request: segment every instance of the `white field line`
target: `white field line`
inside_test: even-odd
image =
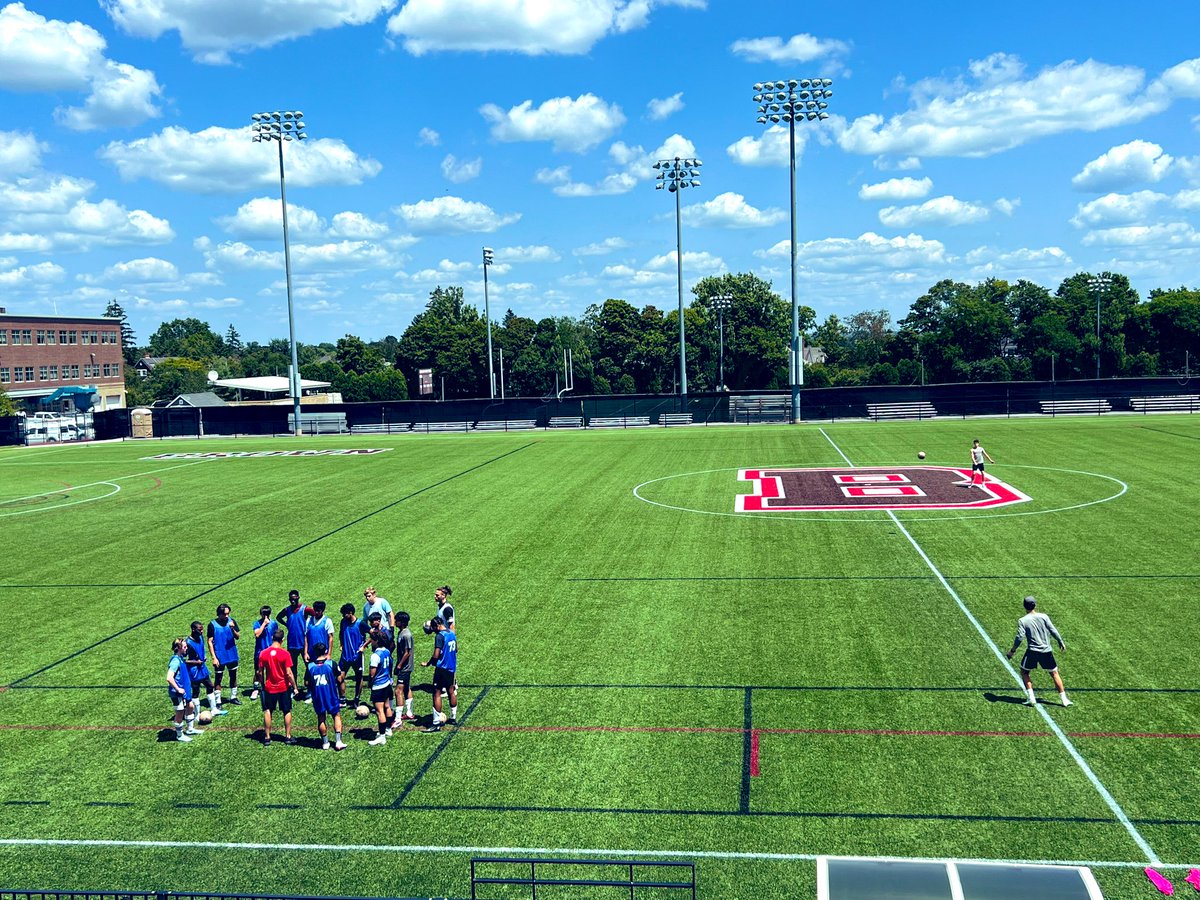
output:
[[[1053,718],[1040,704],[1035,708],[1119,821],[1146,856],[1152,865],[1159,865],[1157,854],[1133,824],[1123,809],[1112,796]],[[983,639],[1000,663],[1023,691],[1024,687],[1018,674],[1003,653],[920,545],[891,510],[887,512],[888,516],[916,551],[939,582]],[[851,468],[855,466],[822,428],[821,432]]]
[[[395,845],[186,841],[14,838],[0,838],[0,847],[105,847],[131,849],[186,849],[248,851],[327,852],[347,853],[352,852],[412,854],[544,855],[563,856],[615,856],[631,858],[680,858],[808,862],[831,857],[825,854],[720,851],[679,849],[673,850],[594,848],[494,847],[483,846]],[[1103,868],[1145,868],[1146,862],[1110,860],[1057,860],[969,858],[965,859],[909,857],[870,857],[886,861],[909,862],[953,862],[959,865],[979,864],[1030,865]],[[1194,863],[1154,863],[1160,869],[1190,869],[1200,866],[1199,861]]]
[[[66,487],[60,489],[43,491],[36,494],[17,498],[0,499],[0,508],[8,504],[18,503],[54,494],[62,493],[68,490],[78,490],[89,487],[101,485],[109,485],[113,482],[148,476],[179,468],[198,464],[210,460],[198,460],[177,465],[129,475],[121,476],[107,480]]]

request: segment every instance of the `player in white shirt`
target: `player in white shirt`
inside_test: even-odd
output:
[[[981,488],[986,481],[984,462],[995,462],[980,444],[979,439],[974,439],[970,451],[972,468],[970,486],[976,486],[976,471],[979,475],[978,484]]]

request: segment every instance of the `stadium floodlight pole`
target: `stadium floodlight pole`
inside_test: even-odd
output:
[[[289,389],[293,403],[294,425],[294,434],[298,437],[302,435],[300,404],[301,394],[292,287],[292,282],[284,168],[283,145],[285,141],[301,141],[307,138],[302,112],[290,110],[258,113],[251,115],[254,142],[277,141],[281,195],[287,303],[288,309],[290,353],[291,357]]]
[[[710,300],[710,306],[718,313],[719,323],[719,391],[725,391],[724,370],[724,352],[723,329],[723,320],[725,312],[731,308],[733,297],[728,294],[714,295]]]
[[[485,306],[485,316],[487,324],[487,346],[490,399],[495,400],[496,387],[493,363],[492,329],[488,296],[488,266],[494,264],[494,250],[489,247],[482,247],[484,282]]]
[[[666,189],[675,195],[675,202],[677,233],[677,284],[678,290],[680,395],[682,400],[686,405],[687,389],[685,329],[683,298],[682,256],[681,241],[681,213],[680,194],[685,187],[700,187],[699,175],[702,161],[698,159],[675,157],[676,158],[657,161],[653,167],[657,172],[655,179],[656,190]]]
[[[801,421],[800,388],[803,383],[803,363],[797,291],[796,171],[795,128],[796,122],[811,121],[818,122],[828,118],[826,99],[832,96],[832,80],[824,78],[781,80],[755,83],[753,99],[757,106],[759,124],[772,125],[787,121],[789,132],[790,206],[791,218],[791,236],[790,240],[792,323],[790,372],[792,421],[798,425]]]
[[[1113,282],[1113,277],[1106,273],[1098,276],[1092,276],[1087,279],[1087,284],[1090,290],[1096,295],[1096,338],[1097,342],[1096,355],[1096,379],[1100,379],[1101,332],[1100,328],[1101,320],[1101,299]]]

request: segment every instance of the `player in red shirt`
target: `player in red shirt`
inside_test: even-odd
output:
[[[296,743],[291,733],[293,694],[296,690],[296,680],[292,668],[292,659],[290,653],[282,647],[283,629],[279,629],[273,634],[271,646],[260,654],[259,663],[261,670],[264,689],[261,696],[264,724],[264,747],[269,747],[271,743],[272,712],[278,709],[284,713],[285,736],[284,743],[290,745]]]

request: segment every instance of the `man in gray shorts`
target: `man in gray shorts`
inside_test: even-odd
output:
[[[1047,614],[1036,612],[1036,599],[1032,596],[1026,596],[1023,601],[1026,615],[1019,619],[1014,643],[1007,655],[1009,660],[1023,641],[1027,644],[1027,648],[1020,665],[1022,678],[1028,697],[1026,705],[1034,706],[1037,702],[1031,678],[1031,671],[1039,666],[1050,672],[1064,708],[1071,706],[1050,643],[1051,637],[1056,641],[1061,651],[1065,651],[1065,643]]]

